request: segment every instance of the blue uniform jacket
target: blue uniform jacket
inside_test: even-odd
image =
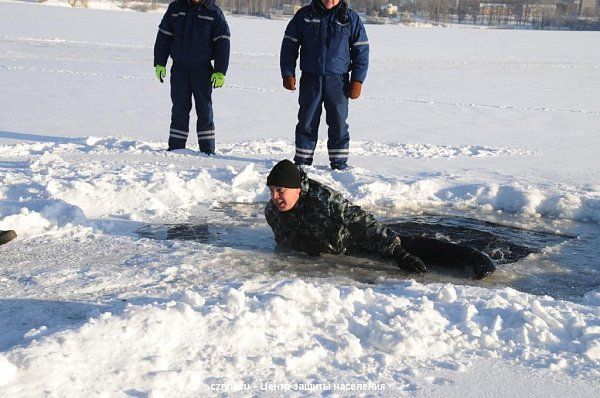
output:
[[[325,10],[319,0],[314,0],[311,4],[300,9],[287,26],[282,44],[280,58],[280,64],[282,76],[295,76],[296,61],[300,49],[300,68],[303,72],[321,76],[330,75],[340,75],[351,72],[351,80],[364,82],[367,74],[369,53],[369,43],[365,29],[357,13],[349,9],[345,0],[341,0],[338,6],[332,10]]]
[[[230,47],[230,30],[221,9],[215,4],[215,0],[205,0],[201,5],[195,4],[188,0],[176,0],[170,4],[159,26],[154,49],[154,65],[166,65],[169,55],[175,64],[186,67],[199,67],[210,68],[211,60],[214,60],[214,71],[226,74],[229,65]]]

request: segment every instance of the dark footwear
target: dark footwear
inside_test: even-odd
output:
[[[349,170],[350,168],[350,166],[346,163],[331,163],[331,166],[332,170],[341,170],[339,171],[345,170]]]
[[[409,272],[422,273],[427,272],[427,267],[419,257],[410,254],[405,252],[405,253],[400,255],[396,260],[396,264],[403,270]]]
[[[10,230],[8,231],[0,231],[0,245],[6,244],[7,243],[13,240],[17,237],[17,235],[14,230]]]

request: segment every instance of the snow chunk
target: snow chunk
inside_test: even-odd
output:
[[[63,163],[64,161],[62,157],[56,154],[48,152],[45,152],[30,165],[31,169],[35,171],[41,171],[47,174],[48,172],[47,168],[54,163]]]
[[[600,341],[596,339],[590,341],[589,342],[586,348],[585,355],[592,360],[596,361],[600,361]]]
[[[440,290],[437,297],[440,301],[447,303],[452,303],[457,300],[457,295],[456,290],[453,286],[449,284],[445,284]]]
[[[463,312],[463,320],[467,322],[472,320],[473,317],[478,314],[478,310],[477,309],[474,305],[470,304],[469,304],[464,307]]]
[[[364,351],[360,342],[360,339],[353,335],[349,334],[342,337],[340,344],[340,348],[336,352],[335,356],[339,363],[344,363],[349,360],[356,359],[363,355]]]
[[[85,144],[91,147],[95,146],[98,142],[102,141],[103,139],[100,137],[99,137],[90,136],[85,139]]]
[[[313,349],[296,353],[291,357],[286,359],[286,367],[287,371],[295,375],[303,375],[308,373],[315,369],[322,360],[327,357],[327,352],[322,346],[318,346]]]
[[[10,362],[7,358],[0,354],[0,386],[4,386],[11,382],[14,378],[17,372],[17,367]]]
[[[204,306],[205,304],[205,300],[199,293],[189,290],[188,290],[184,292],[180,298],[180,301],[187,304],[192,307],[196,309]]]
[[[38,235],[48,231],[53,227],[52,223],[37,212],[33,212],[26,208],[22,208],[19,214],[12,215],[0,220],[0,229],[13,229],[18,231],[19,239],[23,239],[29,237]]]
[[[322,300],[321,292],[313,285],[300,280],[296,280],[283,283],[276,291],[280,295],[285,298],[291,300],[304,304],[316,303]]]
[[[257,195],[259,193],[266,191],[265,181],[258,172],[254,170],[254,165],[252,163],[248,165],[238,174],[231,180],[234,197],[233,201],[238,202],[251,202]]]
[[[567,368],[568,364],[568,362],[563,358],[560,359],[554,363],[550,364],[549,369],[550,367],[550,370],[557,372]]]
[[[246,304],[246,297],[243,291],[231,288],[227,293],[226,298],[226,305],[232,310],[236,312],[242,311]]]

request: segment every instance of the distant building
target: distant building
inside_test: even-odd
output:
[[[490,15],[510,15],[513,13],[512,6],[508,4],[500,3],[479,3],[479,11],[481,15],[489,16]]]
[[[557,8],[557,4],[525,4],[523,8],[524,15],[533,18],[539,18],[548,15],[555,15]]]
[[[399,7],[395,5],[392,4],[388,4],[383,6],[382,5],[381,16],[386,16],[390,17],[395,16],[399,13],[398,12]]]

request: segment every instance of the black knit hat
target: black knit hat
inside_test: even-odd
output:
[[[289,160],[285,159],[276,164],[271,171],[267,179],[267,186],[272,186],[288,188],[301,188],[301,174],[297,166]]]

